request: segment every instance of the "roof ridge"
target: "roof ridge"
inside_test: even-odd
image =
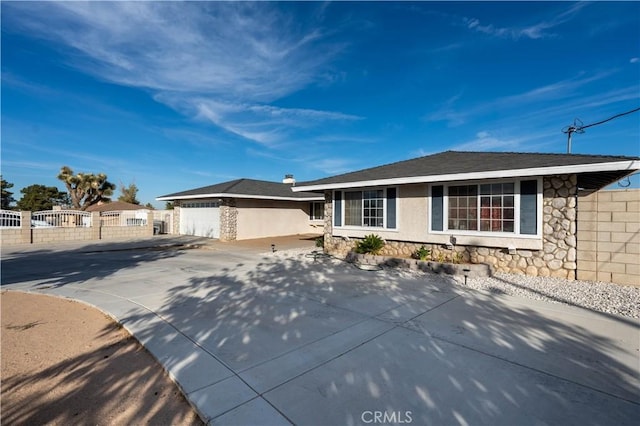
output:
[[[623,155],[603,154],[568,153],[541,152],[531,151],[533,152],[517,151],[479,151],[457,150],[449,150],[438,154],[447,153],[478,154],[500,154],[511,155],[515,154],[520,155],[539,155],[562,156],[573,156],[596,157],[619,158],[639,158],[637,157]],[[421,156],[416,158],[422,158]]]
[[[246,178],[238,178],[240,179],[236,179],[229,181],[225,182],[223,182],[228,184],[224,189],[224,190],[220,192],[228,192],[228,191],[242,183],[245,179]]]

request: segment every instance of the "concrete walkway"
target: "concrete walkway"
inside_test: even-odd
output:
[[[640,417],[639,374],[640,324],[636,321],[577,308],[471,291],[435,275],[418,276],[400,271],[364,272],[337,260],[299,255],[287,258],[280,253],[286,242],[276,242],[276,253],[270,253],[271,240],[237,245],[207,242],[205,249],[180,249],[204,244],[195,240],[166,238],[161,249],[150,249],[148,244],[129,242],[98,251],[98,244],[60,249],[28,248],[2,250],[2,288],[53,294],[90,303],[114,316],[163,364],[207,423],[225,425],[299,424],[304,425],[349,424],[635,424]],[[313,247],[313,239],[295,238],[290,244]]]

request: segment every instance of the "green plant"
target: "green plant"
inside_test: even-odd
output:
[[[427,259],[431,254],[431,250],[427,248],[423,245],[413,253],[412,257],[415,259],[423,260],[423,261]]]
[[[371,254],[376,255],[380,253],[385,244],[381,237],[375,234],[366,235],[363,239],[356,243],[355,249],[356,253],[365,254]]]
[[[315,246],[319,248],[323,248],[324,246],[324,236],[321,236],[315,239]]]

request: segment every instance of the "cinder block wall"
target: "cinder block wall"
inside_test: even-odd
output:
[[[100,215],[97,211],[92,213],[92,226],[88,227],[67,227],[45,228],[31,228],[31,212],[21,211],[22,219],[22,228],[16,229],[7,228],[5,229],[0,229],[0,241],[2,246],[22,244],[49,244],[64,241],[79,241],[100,240],[121,239],[144,238],[153,236],[153,213],[149,212],[147,218],[147,224],[144,226],[100,226]]]
[[[616,190],[600,191],[578,199],[577,236],[577,279],[582,280],[593,280],[640,286],[640,189],[628,189],[624,190]]]

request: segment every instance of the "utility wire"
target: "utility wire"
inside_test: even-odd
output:
[[[562,132],[568,134],[567,149],[567,153],[571,153],[571,137],[573,133],[584,133],[584,129],[602,124],[612,120],[616,118],[630,114],[635,112],[640,111],[640,107],[628,111],[617,114],[604,120],[586,125],[583,125],[582,121],[577,118],[574,120],[574,124],[566,127],[562,129]]]
[[[612,120],[619,117],[630,114],[634,112],[640,111],[640,107],[639,107],[632,110],[618,114],[604,120],[584,126],[581,127],[581,130],[598,125],[599,125]]]

